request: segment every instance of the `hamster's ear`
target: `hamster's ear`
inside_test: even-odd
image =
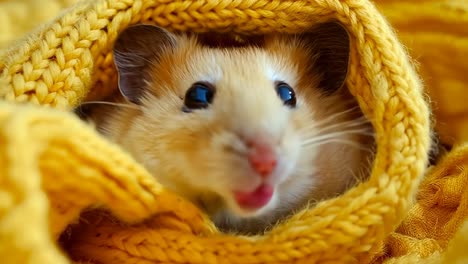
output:
[[[113,53],[114,57],[114,62],[118,71],[118,83],[120,91],[126,99],[134,103],[139,104],[147,85],[147,81],[151,78],[150,73],[151,66],[157,64],[162,54],[176,45],[176,37],[168,31],[159,27],[151,25],[145,25],[144,24],[129,27],[122,32],[118,37],[114,45]]]
[[[320,24],[309,33],[305,33],[302,37],[305,37],[307,45],[313,45],[309,48],[314,54],[312,55],[314,58],[313,70],[321,75],[321,79],[319,84],[320,88],[324,90],[325,94],[331,94],[337,91],[344,85],[348,72],[350,52],[350,39],[347,31],[342,24],[335,22],[329,22]]]

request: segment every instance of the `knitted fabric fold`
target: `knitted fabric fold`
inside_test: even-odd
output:
[[[413,199],[425,173],[430,142],[430,116],[420,80],[410,60],[391,27],[370,1],[310,1],[190,1],[90,0],[80,2],[60,14],[56,19],[32,32],[26,38],[12,44],[0,54],[0,232],[0,251],[3,263],[89,263],[281,263],[350,262],[361,263],[391,261],[397,262],[406,257],[425,261],[463,258],[461,234],[450,244],[466,216],[466,147],[456,148],[435,167],[428,171],[415,205]],[[99,99],[116,89],[116,72],[113,66],[111,48],[118,34],[128,26],[139,23],[151,23],[173,30],[202,32],[211,31],[229,31],[253,34],[273,32],[296,33],[333,19],[340,21],[350,33],[352,51],[347,85],[375,129],[377,150],[369,181],[361,184],[342,195],[301,211],[263,236],[245,237],[220,233],[200,210],[185,200],[167,191],[141,166],[117,146],[108,141],[68,111],[86,99]],[[420,218],[406,216],[435,208],[441,209],[428,218],[428,224],[436,226],[439,233],[430,235],[430,230],[421,225],[421,233],[407,227],[420,225]],[[447,215],[442,221],[438,221],[438,213]],[[435,254],[448,248],[447,254]],[[433,239],[426,244],[424,238]]]

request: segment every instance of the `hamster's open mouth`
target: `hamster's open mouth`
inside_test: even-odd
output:
[[[274,192],[274,186],[267,184],[261,184],[258,188],[251,192],[240,192],[238,191],[234,192],[234,196],[237,203],[241,208],[249,210],[253,210],[258,209],[268,204],[272,197]]]

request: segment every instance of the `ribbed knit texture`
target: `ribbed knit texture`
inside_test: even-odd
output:
[[[11,44],[0,55],[0,157],[0,252],[3,263],[67,263],[73,260],[103,263],[336,263],[382,261],[398,262],[406,257],[423,262],[462,259],[466,254],[459,245],[464,242],[459,235],[444,255],[436,250],[444,250],[466,217],[466,146],[459,147],[436,167],[430,170],[421,188],[416,205],[412,201],[425,170],[430,134],[429,112],[420,81],[407,55],[389,25],[370,2],[321,0],[313,1],[190,1],[92,0],[81,2],[31,34],[27,39]],[[354,188],[345,194],[298,213],[263,236],[249,238],[219,233],[208,219],[193,205],[170,193],[119,147],[108,142],[66,110],[76,105],[85,98],[99,98],[116,88],[116,74],[112,61],[111,47],[118,34],[129,25],[144,22],[184,31],[232,31],[255,34],[270,32],[301,32],[329,19],[338,19],[348,28],[352,41],[352,48],[348,86],[358,100],[363,111],[375,127],[378,150],[369,181]],[[428,229],[422,226],[421,232],[407,226],[421,225],[417,217],[408,218],[412,213],[420,216],[424,213],[433,212],[426,222],[440,232],[426,237],[432,242],[418,250],[404,239],[413,237],[417,243]],[[66,253],[58,250],[59,240]]]

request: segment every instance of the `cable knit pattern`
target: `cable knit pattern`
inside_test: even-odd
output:
[[[262,0],[214,1],[89,0],[80,2],[3,52],[0,61],[0,189],[0,251],[3,263],[89,263],[241,263],[364,263],[389,260],[393,251],[389,240],[410,210],[413,198],[424,173],[430,140],[429,109],[423,97],[421,83],[409,59],[390,26],[370,2],[361,0],[269,1]],[[118,147],[108,142],[87,125],[67,111],[86,98],[100,98],[116,88],[116,74],[112,60],[111,47],[117,36],[127,26],[139,23],[153,23],[172,30],[191,31],[231,31],[252,34],[271,32],[301,32],[330,19],[337,19],[347,27],[352,41],[348,86],[375,128],[378,150],[369,181],[352,189],[340,197],[319,203],[316,207],[301,211],[263,236],[244,237],[220,233],[201,211],[185,200],[165,190],[149,173]],[[452,173],[467,174],[464,169]],[[456,230],[449,228],[452,237]]]

